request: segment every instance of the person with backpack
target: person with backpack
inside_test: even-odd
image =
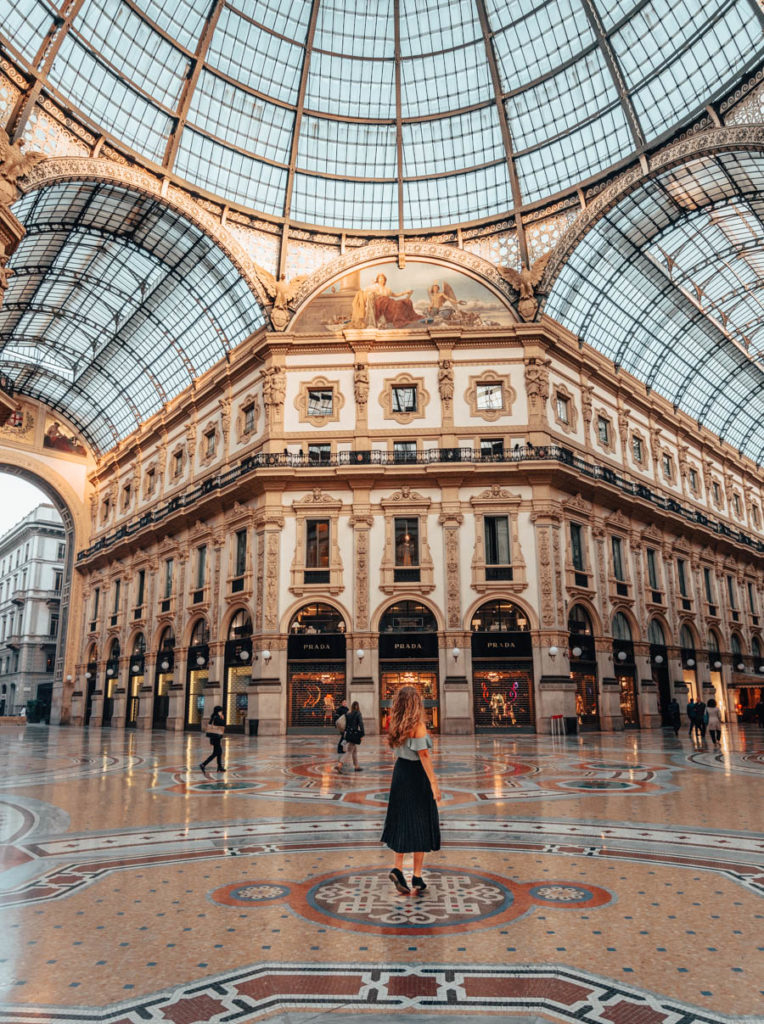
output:
[[[339,733],[339,738],[337,748],[338,764],[341,764],[341,760],[345,752],[344,744],[345,742],[345,731],[349,709],[344,696],[340,703],[334,710],[332,718],[332,722]]]
[[[706,712],[706,704],[701,700],[695,703],[693,710],[693,725],[696,735],[700,734],[701,741],[705,739],[707,717]]]
[[[364,770],[358,765],[357,749],[360,744],[365,733],[363,719],[358,701],[353,701],[346,717],[346,725],[344,735],[346,746],[346,751],[344,759],[340,758],[335,768],[339,774],[343,773],[344,763],[349,763],[351,759],[356,772]]]

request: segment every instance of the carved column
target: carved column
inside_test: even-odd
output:
[[[284,518],[281,509],[281,493],[266,494],[266,506],[258,510],[255,519],[255,527],[257,542],[257,567],[255,621],[254,631],[261,636],[256,642],[257,656],[253,660],[253,674],[251,687],[248,695],[249,717],[258,721],[258,732],[262,735],[278,735],[286,731],[282,707],[287,668],[286,661],[286,640],[279,635],[280,593],[279,566],[280,538],[284,525]],[[266,659],[261,655],[264,650],[270,651],[270,658]]]
[[[372,672],[375,659],[372,655],[377,641],[371,636],[369,615],[370,587],[370,560],[371,554],[370,531],[375,521],[370,509],[368,489],[359,489],[355,492],[350,523],[354,532],[354,607],[353,642],[348,644],[347,659],[347,672],[351,697],[359,701],[366,726],[366,731],[371,734],[378,732],[379,698]],[[356,656],[356,652],[361,649],[365,650],[366,657],[363,661]]]
[[[548,426],[547,415],[547,403],[549,396],[549,366],[551,361],[538,355],[532,355],[525,359],[525,382],[528,407],[528,420],[530,435],[530,441],[535,444],[539,443],[544,444],[547,436],[534,436],[533,432],[545,432]]]

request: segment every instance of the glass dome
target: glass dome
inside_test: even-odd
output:
[[[6,0],[2,29],[3,44],[36,81],[110,138],[203,191],[280,220],[342,229],[385,232],[436,227],[489,219],[569,191],[642,153],[731,89],[762,57],[761,16],[752,0],[380,0],[372,5],[343,0],[86,0],[64,18],[48,0]]]

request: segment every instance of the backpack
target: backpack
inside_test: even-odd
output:
[[[344,733],[346,727],[347,721],[346,714],[342,713],[335,721],[335,726],[340,733]]]

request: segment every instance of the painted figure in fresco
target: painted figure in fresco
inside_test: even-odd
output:
[[[357,292],[353,300],[352,317],[352,327],[377,327],[386,326],[400,328],[421,320],[422,316],[415,310],[411,301],[412,290],[394,294],[387,284],[387,276],[380,272],[370,287]]]
[[[453,289],[449,283],[444,280],[442,287],[436,280],[428,290],[429,302],[429,307],[428,312],[432,315],[442,315],[449,314],[459,306],[467,304],[462,300],[458,300]],[[450,309],[443,308],[450,305]]]

